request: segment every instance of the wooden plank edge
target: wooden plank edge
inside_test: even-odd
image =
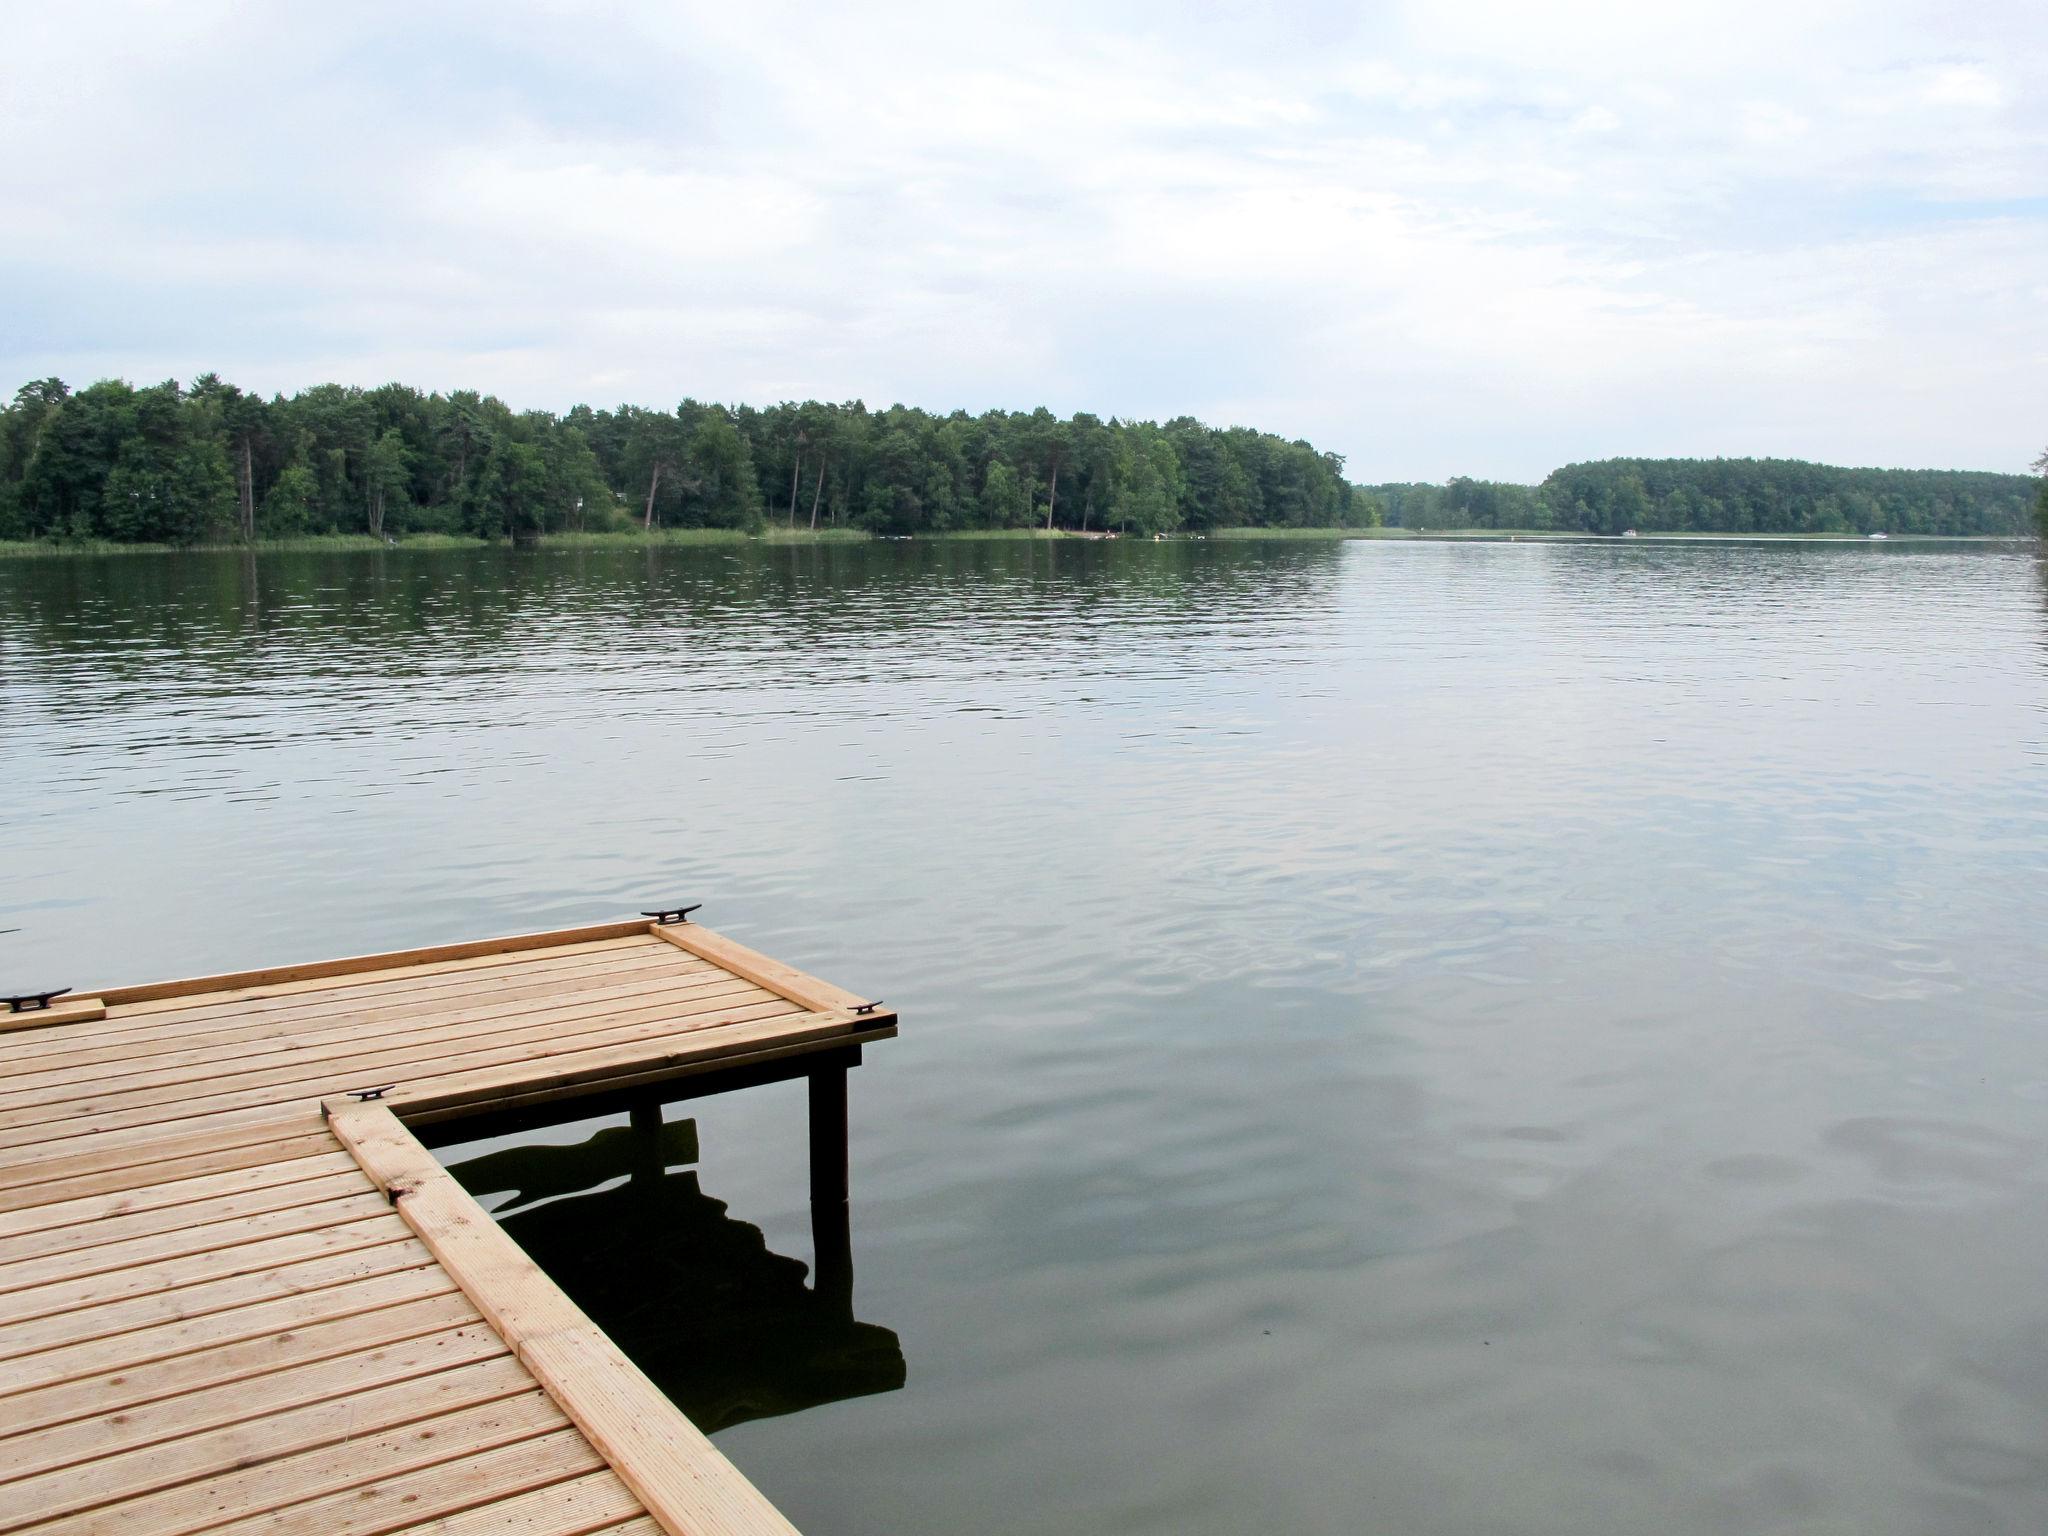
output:
[[[650,924],[650,931],[659,938],[814,1011],[853,1010],[866,1006],[872,1001],[785,964],[714,931],[695,924],[684,922],[673,924]]]
[[[42,1029],[67,1024],[100,1020],[106,1017],[106,1003],[103,997],[89,996],[53,1004],[45,1009],[32,1009],[21,1012],[0,1013],[0,1031],[21,1031]]]
[[[603,1045],[592,1038],[638,1030],[652,1040],[668,1029],[677,1037],[734,1024],[796,1014],[798,1006],[739,978],[721,978],[722,995],[701,988],[570,1009],[495,1026],[497,1021],[451,1026],[469,1033],[447,1034],[424,1029],[414,1038],[388,1042],[370,1037],[350,1054],[341,1044],[224,1056],[174,1069],[182,1076],[139,1074],[16,1089],[0,1074],[0,1145],[21,1146],[23,1133],[42,1127],[46,1141],[143,1125],[168,1126],[262,1103],[309,1100],[342,1084],[410,1076],[425,1082],[472,1072],[535,1054],[550,1059]]]
[[[98,995],[106,1006],[115,1006],[205,992],[349,975],[357,972],[508,953],[643,934],[653,926],[645,919],[531,933],[183,979],[102,990]]]
[[[426,989],[387,1001],[367,991],[380,976],[433,980],[465,976],[446,967],[499,962],[507,957],[491,956],[480,962],[444,962],[346,978],[341,987],[330,981],[303,984],[326,990],[307,994],[289,993],[290,984],[196,996],[199,1008],[212,1009],[216,999],[230,1000],[221,1014],[195,1019],[196,1009],[175,1015],[156,1011],[182,999],[124,1006],[99,1029],[23,1041],[0,1056],[0,1085],[101,1066],[124,1076],[143,1075],[191,1056],[255,1041],[280,1047],[288,1040],[317,1045],[326,1033],[366,1039],[457,1013],[510,1017],[565,1001],[630,990],[653,983],[685,985],[692,976],[736,986],[751,985],[702,960],[668,961],[667,946],[642,933],[645,949],[629,940],[612,941],[628,947],[595,953],[620,955],[616,968],[581,968],[563,973],[573,985],[557,990],[547,985],[553,974],[541,971],[553,954],[578,954],[576,945],[552,950],[518,968],[499,967],[499,975],[536,977],[511,986],[489,985],[436,998]],[[273,1001],[285,1004],[275,1012],[265,1011]],[[642,969],[642,955],[658,963]]]
[[[451,1095],[447,1102],[396,1101],[391,1106],[405,1125],[426,1125],[461,1119],[489,1111],[523,1109],[568,1098],[581,1098],[654,1085],[687,1077],[731,1071],[808,1054],[839,1050],[894,1037],[899,1032],[893,1023],[872,1029],[793,1042],[756,1050],[670,1062],[655,1058],[600,1078],[587,1078],[570,1084],[539,1078],[531,1089],[492,1089],[487,1102],[478,1102],[473,1095]]]
[[[650,933],[637,929],[623,936],[558,944],[538,953],[518,951],[399,965],[388,969],[348,973],[343,985],[391,988],[379,996],[396,1000],[441,988],[458,986],[481,975],[487,985],[492,973],[525,977],[588,969],[593,961],[603,964],[661,947]],[[218,1018],[259,1013],[267,1017],[332,1007],[335,978],[313,978],[124,1004],[109,1025],[125,1025],[132,1034],[170,1014],[183,1026],[192,1025],[195,1015]],[[117,1039],[112,1029],[94,1037]],[[524,964],[509,966],[503,962],[524,957]]]
[[[398,1084],[377,1100],[410,1121],[445,1109],[482,1112],[515,1097],[528,1101],[541,1094],[560,1096],[599,1091],[620,1085],[614,1080],[628,1076],[651,1080],[726,1067],[763,1051],[789,1054],[885,1038],[897,1031],[893,1015],[855,1018],[837,1010],[720,1024],[527,1062],[517,1062]],[[356,1101],[348,1094],[335,1094],[323,1101],[323,1110]]]
[[[709,1531],[742,1536],[796,1536],[795,1529],[510,1238],[383,1104],[343,1101],[325,1106],[330,1126],[464,1294],[669,1536],[702,1536]]]

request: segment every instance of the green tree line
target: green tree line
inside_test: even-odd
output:
[[[1621,532],[2024,534],[2036,518],[2048,529],[2048,486],[2017,474],[1839,468],[1793,460],[1610,460],[1564,466],[1535,486],[1457,477],[1444,484],[1350,485],[1340,456],[1244,427],[1212,428],[1184,416],[1162,424],[1034,412],[949,413],[816,402],[730,407],[685,400],[671,412],[637,407],[523,413],[477,392],[427,393],[395,383],[368,390],[331,384],[264,399],[207,374],[185,388],[175,381],[139,388],[111,379],[74,391],[54,377],[25,384],[0,411],[0,537],[175,542],[320,534],[466,533],[490,538],[623,527],[856,528],[886,534],[1031,527],[1147,533],[1270,526]]]
[[[2023,536],[2031,531],[2037,515],[2048,517],[2048,490],[2028,476],[1970,471],[1859,469],[1780,459],[1614,459],[1564,466],[1534,486],[1457,478],[1444,485],[1385,485],[1372,488],[1390,523],[1414,529],[1501,528],[1616,534],[1632,529],[1642,532],[1982,535]]]
[[[1379,502],[1344,480],[1342,457],[1247,428],[1213,429],[1185,416],[1162,424],[998,411],[940,415],[899,405],[873,412],[860,402],[728,407],[685,400],[673,412],[635,407],[523,413],[478,392],[427,393],[395,383],[368,390],[331,384],[264,399],[207,374],[185,388],[175,381],[139,388],[111,379],[74,391],[54,377],[24,385],[0,411],[0,537],[179,542],[317,534],[467,533],[490,538],[621,527],[852,527],[879,533],[1034,527],[1147,533],[1241,526],[1370,526],[1379,520]]]
[[[2036,501],[2036,514],[2040,534],[2044,539],[2048,539],[2048,450],[2044,450],[2041,456],[2034,461],[2033,468],[2042,478]]]

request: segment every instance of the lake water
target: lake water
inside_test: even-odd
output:
[[[995,544],[0,561],[0,982],[103,984],[611,918],[690,899],[714,927],[901,1009],[903,1037],[874,1048],[852,1081],[854,1312],[900,1345],[901,1381],[721,1431],[718,1442],[807,1532],[832,1533],[2039,1533],[2048,1504],[2048,584],[2020,546]],[[808,1264],[803,1089],[789,1083],[687,1104],[698,1228]]]

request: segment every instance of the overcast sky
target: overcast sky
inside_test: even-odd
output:
[[[814,397],[1247,423],[1345,453],[1355,479],[1538,478],[1560,462],[1617,454],[1778,454],[1860,464],[2022,469],[2048,440],[2048,28],[2041,2],[1917,4],[1896,0],[1445,0],[1373,6],[1045,5],[997,13],[979,6],[179,4],[9,4],[0,15],[0,380],[190,377],[209,368],[265,393],[328,380],[490,390],[517,407]]]

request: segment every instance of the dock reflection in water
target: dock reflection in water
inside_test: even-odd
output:
[[[636,1107],[631,1125],[611,1125],[572,1145],[517,1145],[466,1158],[454,1147],[441,1154],[451,1172],[531,1257],[703,1431],[709,1434],[739,1423],[902,1388],[908,1376],[900,1342],[892,1330],[855,1319],[848,1206],[826,1194],[812,1204],[817,1276],[800,1260],[771,1251],[760,1228],[729,1215],[727,1205],[700,1188],[696,1121],[662,1119],[659,1105]]]

